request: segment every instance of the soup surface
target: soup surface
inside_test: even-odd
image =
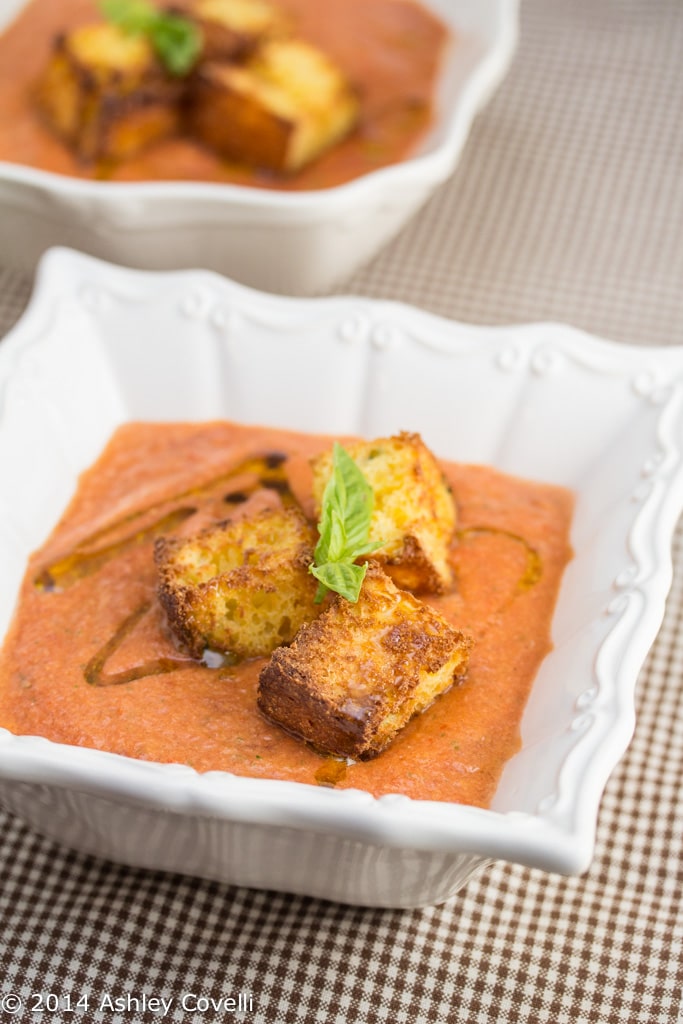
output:
[[[116,166],[84,165],[42,125],[32,103],[32,85],[46,64],[55,33],[98,18],[95,0],[32,0],[0,38],[0,159],[78,177],[128,181],[151,180],[200,180],[285,189],[316,189],[340,184],[382,166],[399,161],[412,151],[430,126],[435,82],[449,33],[443,24],[413,0],[278,0],[279,5],[293,17],[297,33],[329,54],[359,91],[362,121],[353,135],[288,180],[226,162],[190,139],[176,138],[156,144]]]
[[[457,582],[453,592],[430,601],[446,618],[475,637],[468,676],[410,722],[389,748],[372,761],[350,764],[322,756],[264,719],[256,708],[256,685],[264,659],[210,668],[183,655],[168,633],[155,596],[154,537],[169,532],[190,535],[212,522],[293,496],[312,517],[309,457],[331,444],[328,438],[213,421],[205,424],[129,424],[119,429],[96,464],[84,474],[71,505],[44,547],[31,558],[12,627],[0,656],[0,724],[19,734],[36,734],[60,742],[102,749],[142,759],[189,764],[200,771],[220,769],[242,775],[360,788],[376,795],[397,792],[416,798],[489,805],[506,760],[520,747],[519,722],[538,666],[549,649],[551,619],[563,569],[571,555],[568,540],[573,501],[570,493],[557,487],[520,480],[481,466],[443,464],[457,502],[459,523],[451,554]]]

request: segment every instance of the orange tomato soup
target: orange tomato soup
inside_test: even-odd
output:
[[[207,524],[292,495],[312,518],[309,457],[330,444],[330,438],[218,422],[199,424],[129,424],[119,429],[96,464],[83,475],[74,500],[44,547],[31,558],[11,629],[0,656],[0,724],[13,731],[160,762],[181,762],[202,771],[220,769],[240,775],[360,788],[376,795],[398,792],[414,798],[489,805],[506,760],[519,748],[521,715],[540,662],[550,648],[550,624],[563,570],[571,554],[568,539],[573,499],[565,489],[518,479],[482,466],[442,464],[458,504],[459,523],[450,554],[457,582],[453,592],[430,602],[454,624],[475,638],[468,676],[410,722],[388,749],[372,761],[348,764],[324,757],[263,718],[256,707],[256,685],[264,659],[212,668],[185,657],[169,635],[155,596],[154,537],[169,532],[191,535]]]
[[[340,184],[380,167],[397,162],[414,150],[432,123],[434,87],[446,45],[456,45],[443,23],[413,0],[278,0],[279,5],[292,16],[296,34],[318,46],[334,59],[360,94],[361,118],[357,130],[346,140],[289,179],[226,162],[190,139],[178,137],[154,144],[140,154],[115,166],[84,164],[42,124],[33,106],[32,88],[48,59],[55,34],[99,18],[95,0],[31,0],[0,38],[0,159],[82,178],[105,178],[112,181],[189,180],[224,182],[276,189],[317,189]]]

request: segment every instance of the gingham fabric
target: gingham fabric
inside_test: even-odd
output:
[[[679,530],[674,548],[676,572],[665,621],[639,682],[637,731],[628,752],[609,782],[602,802],[595,859],[585,877],[569,879],[504,864],[493,865],[443,906],[408,913],[349,908],[303,898],[240,889],[112,865],[56,847],[5,814],[0,849],[0,1024],[22,1000],[16,1020],[135,1022],[239,1020],[267,1024],[551,1022],[555,1024],[661,1024],[683,1020],[683,916],[681,912],[683,795],[683,536]],[[406,301],[454,318],[489,323],[561,319],[624,343],[683,344],[683,6],[679,0],[528,0],[522,5],[521,44],[511,74],[474,127],[458,171],[394,244],[339,290]],[[0,271],[0,335],[12,324],[29,296],[30,279],[7,268]],[[231,1010],[206,1008],[209,999],[243,997]],[[36,1002],[35,993],[60,997],[61,1009]]]

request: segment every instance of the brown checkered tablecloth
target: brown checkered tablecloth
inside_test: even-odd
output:
[[[493,865],[444,906],[407,913],[360,909],[115,866],[57,848],[5,814],[0,849],[0,993],[52,993],[90,998],[88,1014],[25,1011],[14,1019],[123,1022],[180,1021],[325,1022],[529,1022],[622,1024],[682,1021],[683,954],[681,901],[683,824],[683,533],[675,544],[676,573],[665,622],[639,682],[637,730],[630,749],[609,783],[602,804],[595,860],[586,877],[567,879],[505,864]],[[399,299],[457,319],[490,323],[560,319],[625,343],[683,344],[683,5],[680,0],[526,0],[522,7],[521,44],[513,69],[492,103],[478,120],[456,174],[395,243],[340,290]],[[0,335],[17,318],[29,294],[30,281],[16,272],[0,270]],[[233,1014],[181,1008],[182,994],[213,997],[250,993],[251,1007]],[[117,1011],[113,1000],[146,995],[174,1001],[169,1013],[136,1010],[134,1001]]]

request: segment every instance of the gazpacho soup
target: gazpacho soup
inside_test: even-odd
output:
[[[71,503],[46,543],[30,560],[12,623],[0,654],[0,725],[12,731],[142,759],[257,777],[489,806],[505,763],[519,748],[521,715],[540,663],[550,648],[551,619],[564,568],[571,556],[569,533],[574,496],[562,487],[515,478],[489,467],[437,461],[415,433],[363,442],[218,421],[205,423],[129,423],[119,428],[96,463],[83,474]]]
[[[444,24],[416,0],[168,0],[133,0],[109,0],[103,5],[94,0],[30,0],[0,37],[0,159],[75,177],[125,181],[193,180],[282,189],[318,189],[337,185],[404,158],[416,149],[432,123],[437,79],[445,50],[458,44]]]

